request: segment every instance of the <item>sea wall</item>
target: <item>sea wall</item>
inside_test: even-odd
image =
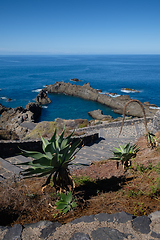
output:
[[[43,89],[49,93],[60,94],[64,94],[79,97],[88,100],[95,101],[107,106],[108,107],[112,108],[114,112],[119,114],[123,114],[123,110],[126,103],[131,99],[128,95],[112,98],[111,96],[104,94],[100,93],[97,89],[93,89],[88,82],[86,85],[86,83],[82,86],[69,83],[61,82],[56,82],[55,84],[47,86]],[[126,113],[126,115],[137,117],[143,117],[143,113],[141,108],[137,103],[133,102],[127,106]],[[157,110],[155,109],[150,109],[149,106],[144,104],[145,112],[147,117],[153,117]]]

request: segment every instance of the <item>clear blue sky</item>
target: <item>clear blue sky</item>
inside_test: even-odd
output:
[[[0,54],[86,54],[160,54],[160,0],[0,0]]]

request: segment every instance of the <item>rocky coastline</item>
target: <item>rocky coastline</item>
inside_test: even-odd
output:
[[[47,86],[42,90],[44,90],[49,93],[60,94],[65,94],[67,95],[79,97],[88,100],[95,101],[113,109],[114,112],[119,114],[123,114],[123,110],[125,105],[131,98],[127,95],[115,97],[114,98],[105,94],[102,94],[99,90],[95,89],[92,88],[89,83],[86,83],[82,86],[69,83],[61,82],[57,82],[53,84]],[[137,103],[133,103],[127,106],[127,108],[126,115],[136,117],[143,117],[142,109],[140,107]],[[149,104],[144,104],[145,112],[147,117],[153,117],[157,110],[158,109],[151,109]]]
[[[39,92],[36,98],[36,103],[28,103],[25,108],[21,107],[13,108],[6,108],[0,104],[0,115],[1,113],[0,122],[0,139],[7,140],[11,139],[14,140],[23,139],[27,135],[36,127],[37,123],[36,123],[41,114],[41,106],[45,104],[49,104],[52,102],[47,95],[47,93],[54,94],[65,94],[82,98],[88,100],[95,101],[112,108],[115,113],[123,114],[123,110],[126,103],[131,99],[128,95],[113,97],[109,95],[104,94],[99,90],[92,88],[89,83],[86,83],[82,86],[69,83],[61,82],[57,82],[54,84],[47,86]],[[103,115],[103,112],[99,109],[87,113],[95,120],[95,121],[90,122],[88,120],[83,120],[81,119],[79,123],[77,122],[80,127],[93,125],[96,124],[96,121],[107,121],[109,122],[114,120],[111,116],[107,115]],[[143,113],[141,108],[137,103],[133,103],[128,105],[126,111],[126,115],[141,118],[143,118]],[[155,105],[148,102],[144,102],[143,105],[145,109],[146,117],[150,117],[153,118],[157,110]],[[72,121],[71,125],[77,126]],[[121,120],[119,117],[117,120]],[[84,121],[88,121],[86,124]]]

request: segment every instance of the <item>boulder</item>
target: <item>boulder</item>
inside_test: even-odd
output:
[[[96,110],[88,112],[88,115],[95,119],[100,120],[112,120],[113,119],[112,116],[108,115],[103,115],[103,114],[102,110],[98,109],[99,110]]]
[[[40,105],[43,105],[51,103],[51,101],[47,95],[46,91],[42,89],[39,93],[36,98],[36,103]]]

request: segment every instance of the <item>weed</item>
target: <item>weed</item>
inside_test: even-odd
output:
[[[147,213],[145,211],[144,203],[143,202],[141,203],[142,202],[135,203],[134,201],[134,206],[135,204],[134,209],[134,214],[135,216],[142,215],[146,215]]]
[[[94,179],[87,177],[89,176],[82,176],[84,175],[78,176],[73,176],[75,175],[72,176],[74,181],[76,185],[83,185],[87,183],[88,182],[92,182],[93,180]]]
[[[67,194],[69,195],[65,195],[65,194],[61,192],[60,196],[60,200],[59,200],[54,204],[57,206],[56,209],[59,209],[61,213],[65,213],[64,214],[76,207],[78,206],[76,202],[74,201],[73,200],[72,192],[71,191]]]

